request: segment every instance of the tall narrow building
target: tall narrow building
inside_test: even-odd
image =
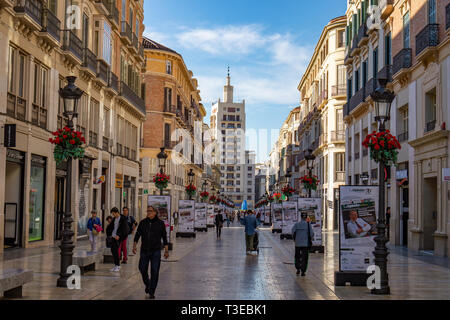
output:
[[[227,82],[223,91],[223,101],[219,100],[212,105],[211,120],[211,127],[213,138],[217,142],[214,161],[219,165],[221,170],[220,191],[227,196],[239,206],[245,199],[251,208],[254,203],[254,176],[255,169],[254,162],[254,158],[250,153],[246,153],[246,138],[245,133],[246,127],[245,100],[238,102],[234,102],[234,88],[231,84],[231,78],[228,70]]]

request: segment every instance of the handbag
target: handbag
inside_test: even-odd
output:
[[[308,248],[311,248],[312,246],[312,241],[310,233],[310,224],[308,221]]]

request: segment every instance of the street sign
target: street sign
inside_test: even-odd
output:
[[[12,147],[16,147],[16,124],[5,124],[4,129],[4,147],[10,148]]]

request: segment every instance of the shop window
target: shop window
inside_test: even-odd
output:
[[[32,155],[31,163],[30,182],[29,214],[29,241],[32,242],[42,240],[44,239],[44,233],[43,235],[44,225],[45,199],[45,184],[46,168],[46,159],[43,157]]]

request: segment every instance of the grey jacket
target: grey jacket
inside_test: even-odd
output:
[[[298,247],[308,247],[308,224],[306,221],[302,220],[301,221],[296,223],[293,227],[291,233],[292,231],[292,236],[295,237],[295,246]],[[310,232],[311,241],[313,239],[314,235],[314,233],[310,222],[309,226]]]

